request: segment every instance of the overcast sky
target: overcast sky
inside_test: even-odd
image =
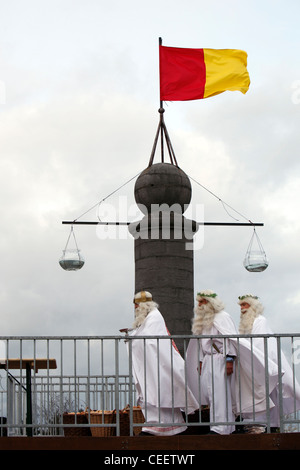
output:
[[[203,248],[195,251],[195,291],[209,287],[218,293],[237,323],[239,318],[237,296],[249,292],[260,296],[265,306],[265,312],[275,332],[300,332],[300,223],[299,214],[300,180],[299,137],[300,94],[299,28],[300,6],[298,0],[223,1],[181,0],[122,1],[84,0],[0,0],[0,198],[1,227],[0,238],[1,260],[0,293],[1,335],[115,335],[121,327],[131,326],[133,313],[134,273],[133,239],[123,234],[111,240],[93,226],[75,226],[76,239],[85,259],[85,266],[79,272],[65,272],[58,263],[70,232],[70,226],[61,224],[63,220],[73,220],[92,208],[81,220],[97,220],[97,203],[147,167],[159,118],[158,37],[168,46],[244,49],[248,54],[248,67],[251,83],[248,93],[228,92],[205,100],[165,103],[165,119],[179,165],[184,171],[248,219],[266,224],[256,230],[269,259],[269,268],[263,273],[248,273],[242,265],[252,232],[250,227],[212,227],[205,230]],[[190,211],[203,206],[205,221],[246,221],[233,211],[225,212],[222,202],[192,182],[193,194]],[[105,202],[118,209],[125,202],[132,211],[134,179]]]

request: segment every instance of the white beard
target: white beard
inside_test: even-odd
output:
[[[216,313],[214,309],[210,303],[209,303],[199,306],[195,307],[194,311],[195,315],[192,326],[192,333],[195,335],[200,335],[202,332],[204,328],[210,328],[213,324]]]
[[[135,329],[141,326],[144,322],[148,314],[153,310],[159,306],[155,303],[156,302],[149,301],[151,302],[144,302],[140,303],[138,307],[135,310],[135,320],[132,327]]]
[[[243,309],[240,317],[239,332],[241,334],[251,334],[252,332],[253,325],[254,321],[259,315],[253,307],[249,307],[248,309]]]

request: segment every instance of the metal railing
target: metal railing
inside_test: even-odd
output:
[[[16,436],[67,435],[69,431],[99,429],[105,430],[113,428],[113,435],[122,435],[122,415],[118,412],[126,408],[129,424],[126,432],[131,436],[142,426],[144,420],[140,413],[138,421],[134,420],[134,409],[139,405],[136,386],[132,372],[132,341],[142,341],[145,353],[143,360],[146,369],[147,340],[154,339],[158,345],[155,361],[155,369],[159,377],[161,373],[159,346],[163,342],[170,343],[170,364],[173,360],[173,341],[179,341],[184,345],[181,354],[185,358],[190,339],[199,339],[199,351],[201,339],[210,337],[173,336],[164,337],[135,337],[124,340],[124,336],[42,337],[22,337],[16,336],[0,337],[0,436]],[[278,382],[277,387],[280,432],[298,432],[300,420],[297,402],[295,398],[292,412],[285,415],[282,358],[282,350],[290,365],[291,377],[295,397],[298,385],[297,377],[300,373],[300,334],[286,334],[284,335],[238,335],[234,337],[237,345],[237,358],[235,362],[235,372],[238,383],[240,379],[239,373],[242,360],[239,356],[240,343],[245,340],[249,341],[250,351],[254,348],[253,344],[259,339],[262,343],[265,363],[264,387],[267,397],[269,394],[269,367],[268,360],[271,344],[275,342],[277,353]],[[214,403],[201,405],[202,377],[198,374],[199,391],[200,413],[188,416],[187,410],[183,409],[184,421],[178,426],[186,426],[189,433],[207,432],[210,426],[230,424],[238,428],[243,425],[243,415],[237,411],[234,420],[216,421],[211,413],[207,415]],[[103,412],[101,420],[95,423],[91,420],[94,410],[114,412],[115,420],[110,423],[105,422]],[[267,399],[264,425],[269,433],[271,429],[270,412],[270,403]],[[147,421],[147,404],[142,405],[145,419],[144,425],[148,427],[158,425]],[[188,395],[188,375],[185,366],[184,389],[182,393]],[[252,419],[248,420],[252,424],[256,423],[255,401],[253,399]],[[226,342],[229,336],[215,337],[223,340],[226,356]],[[66,415],[74,417],[74,423],[66,422]],[[158,424],[166,427],[175,423],[171,421]],[[158,389],[157,393],[162,398],[164,390]],[[254,378],[256,371],[252,369],[253,387],[255,382]],[[84,413],[85,423],[79,420]],[[176,377],[176,371],[171,370],[171,375]]]

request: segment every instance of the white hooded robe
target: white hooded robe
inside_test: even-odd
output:
[[[282,395],[282,415],[288,415],[300,409],[300,387],[298,381],[294,378],[292,369],[281,349],[281,380],[279,381]],[[252,335],[264,335],[268,334],[272,335],[274,334],[268,324],[267,320],[263,315],[259,315],[254,321],[252,329]],[[280,412],[279,408],[280,404],[279,395],[280,395],[279,388],[279,383],[271,396],[275,404],[274,410],[272,410],[272,417],[273,421],[272,426],[279,426],[279,418]],[[268,354],[269,358],[279,367],[278,360],[278,353],[277,340],[274,336],[267,339]],[[264,353],[264,338],[257,337],[252,340],[255,347]]]
[[[268,396],[273,391],[277,384],[278,380],[278,366],[270,359],[265,362],[264,354],[258,349],[254,347],[251,348],[249,341],[244,338],[236,338],[232,337],[231,340],[235,345],[237,357],[235,364],[235,399],[232,400],[233,408],[233,412],[236,414],[253,411],[258,412],[266,411],[268,407],[272,408],[275,404],[269,399],[267,404],[265,383],[266,381],[266,367],[267,365]],[[186,356],[188,383],[195,397],[201,399],[199,384],[199,374],[198,370],[199,366],[199,342],[202,339],[192,338],[189,343]],[[214,325],[220,335],[237,335],[235,326],[229,314],[223,311],[216,314],[214,318]]]
[[[142,325],[129,333],[132,351],[132,370],[138,396],[138,402],[141,406],[146,421],[150,423],[171,423],[171,426],[155,426],[143,427],[143,431],[158,435],[170,435],[183,432],[187,426],[176,426],[176,423],[184,423],[181,410],[188,414],[193,412],[199,408],[199,404],[188,387],[185,378],[185,362],[172,341],[167,338],[137,338],[147,336],[169,336],[164,320],[158,309],[154,309],[147,316]]]

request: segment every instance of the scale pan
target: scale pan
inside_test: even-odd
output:
[[[63,256],[60,258],[59,263],[62,268],[67,271],[76,271],[82,268],[84,264],[84,260],[82,256],[79,251],[81,250],[72,249],[74,250],[69,249],[67,250],[63,250]]]
[[[245,258],[243,263],[246,270],[250,272],[261,272],[265,270],[268,266],[268,261],[266,257],[265,253],[264,253],[260,251],[251,251],[251,253],[248,253]]]

